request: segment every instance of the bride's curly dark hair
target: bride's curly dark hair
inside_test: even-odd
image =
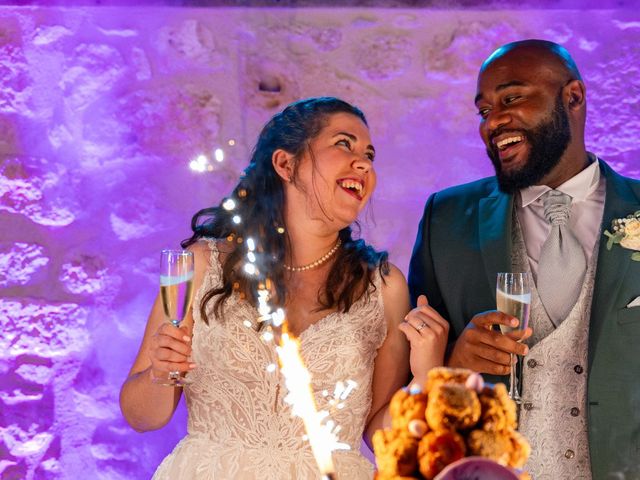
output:
[[[295,102],[273,117],[263,128],[253,151],[250,163],[231,195],[222,200],[218,206],[202,209],[195,214],[191,223],[193,235],[180,244],[185,248],[202,238],[224,239],[237,245],[249,238],[256,239],[260,272],[268,272],[272,304],[284,306],[287,296],[284,279],[285,247],[288,239],[284,222],[284,206],[285,200],[282,180],[273,168],[272,155],[279,148],[294,155],[294,180],[301,159],[310,143],[327,124],[330,116],[339,113],[353,114],[367,124],[364,114],[357,108],[342,100],[331,97],[316,97]],[[372,288],[375,269],[379,267],[381,275],[389,272],[388,255],[386,251],[377,251],[360,239],[352,239],[352,227],[348,226],[338,232],[342,245],[329,272],[325,287],[318,299],[321,309],[335,309],[347,313],[354,302]],[[223,272],[222,285],[205,293],[200,309],[202,318],[208,323],[205,305],[217,296],[214,307],[217,315],[221,315],[224,302],[236,291],[255,306],[257,302],[257,289],[265,284],[264,276],[247,274],[243,271],[245,248],[233,248],[224,261],[222,267]],[[233,210],[224,209],[223,203],[230,199],[236,203]],[[242,220],[236,224],[233,218],[237,214]]]

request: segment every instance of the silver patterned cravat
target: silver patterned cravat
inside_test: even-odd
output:
[[[585,254],[581,245],[568,226],[568,222],[571,206],[571,197],[557,190],[551,190],[543,195],[544,211],[545,217],[551,225],[551,230],[542,247],[538,266],[537,289],[541,300],[550,318],[557,327],[569,314],[578,299],[582,287],[587,265]]]

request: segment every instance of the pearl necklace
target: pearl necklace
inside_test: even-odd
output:
[[[302,266],[298,266],[296,267],[283,264],[283,267],[287,270],[293,272],[300,272],[312,269],[317,267],[321,265],[331,258],[337,251],[341,244],[341,239],[338,239],[335,245],[324,255],[317,260],[309,264]]]

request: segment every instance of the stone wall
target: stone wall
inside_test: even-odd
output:
[[[118,408],[118,391],[137,351],[150,305],[157,291],[158,251],[188,236],[190,216],[199,208],[216,203],[232,186],[245,166],[259,128],[271,115],[296,98],[317,95],[337,95],[357,104],[368,114],[377,155],[378,187],[372,207],[363,218],[364,236],[376,246],[390,250],[392,260],[405,272],[424,201],[432,191],[492,174],[477,131],[478,119],[473,105],[476,72],[482,60],[502,43],[532,36],[565,44],[577,59],[589,91],[588,145],[621,173],[640,178],[640,14],[637,9],[599,10],[348,9],[270,9],[134,7],[41,8],[0,6],[0,319],[0,446],[1,478],[147,478],[186,430],[183,410],[160,432],[137,434],[124,423]]]

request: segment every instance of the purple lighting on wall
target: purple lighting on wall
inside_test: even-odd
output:
[[[621,173],[640,178],[640,14],[634,6],[604,10],[516,10],[343,8],[293,9],[126,7],[4,7],[0,7],[0,329],[0,412],[0,478],[86,478],[107,479],[147,478],[185,432],[184,409],[163,430],[140,435],[125,424],[118,407],[118,392],[136,353],[157,287],[157,253],[187,237],[192,213],[218,202],[230,190],[244,168],[260,127],[273,114],[298,97],[335,95],[357,104],[367,115],[377,153],[378,189],[374,196],[375,223],[364,219],[363,235],[377,247],[390,250],[392,261],[406,271],[422,208],[430,192],[493,174],[477,131],[478,119],[473,104],[477,68],[498,45],[522,38],[544,38],[564,44],[574,55],[588,89],[587,146]]]

